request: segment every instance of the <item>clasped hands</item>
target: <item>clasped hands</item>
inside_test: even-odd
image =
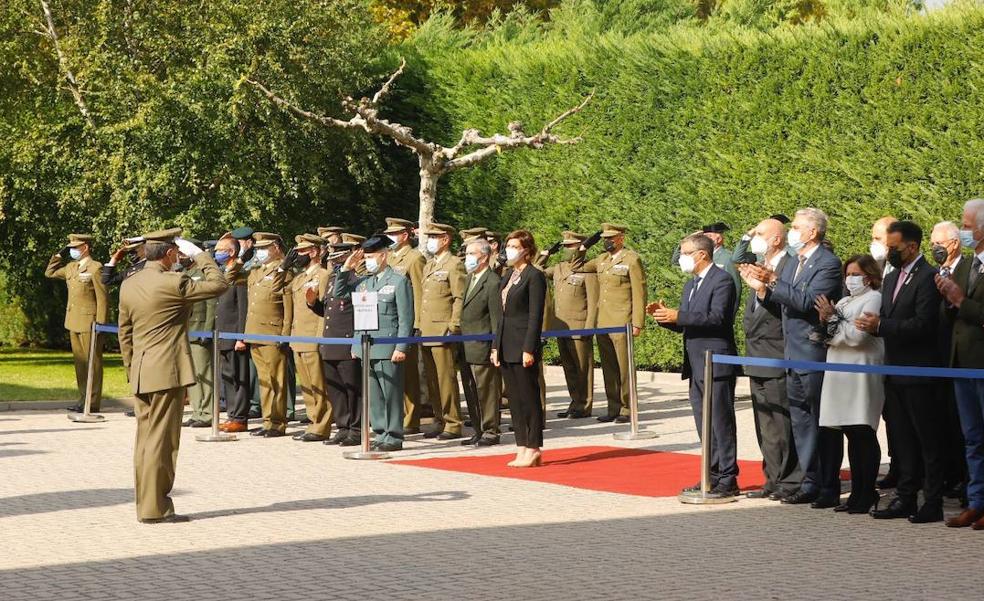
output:
[[[742,278],[751,289],[757,292],[761,292],[765,290],[767,286],[775,280],[777,276],[773,270],[767,267],[761,265],[750,263],[745,264],[740,264],[736,265],[737,270]]]
[[[662,299],[651,303],[646,306],[646,313],[653,317],[657,323],[665,325],[671,325],[676,324],[678,315],[678,310],[666,307]]]

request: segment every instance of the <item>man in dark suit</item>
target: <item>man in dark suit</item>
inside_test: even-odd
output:
[[[245,342],[219,339],[217,343],[220,356],[220,368],[223,396],[226,402],[227,414],[227,421],[219,426],[220,430],[227,432],[245,432],[248,428],[251,392],[250,383],[249,354]],[[215,328],[222,332],[237,333],[244,333],[248,307],[248,297],[245,284],[235,282],[240,267],[235,259],[239,253],[240,243],[227,234],[217,242],[215,250],[216,262],[230,280],[230,286],[217,300],[215,311]]]
[[[498,404],[501,397],[500,381],[490,360],[491,341],[463,342],[464,361],[463,368],[469,370],[472,377],[463,379],[470,420],[474,429],[474,435],[461,443],[465,445],[490,446],[498,443],[500,437]],[[499,293],[500,278],[489,266],[493,259],[491,245],[482,237],[474,239],[467,245],[464,263],[468,274],[461,316],[461,329],[463,335],[482,334],[491,334],[497,330],[502,312],[502,302]]]
[[[714,243],[704,234],[694,234],[684,239],[680,247],[680,269],[695,276],[685,284],[679,310],[667,308],[661,301],[648,305],[647,310],[661,326],[684,335],[684,358],[682,378],[690,380],[689,395],[699,436],[701,432],[703,394],[706,385],[712,386],[711,492],[718,495],[731,496],[738,494],[737,478],[738,472],[736,426],[734,411],[734,398],[736,367],[728,365],[714,365],[712,383],[704,382],[704,353],[709,350],[720,354],[735,355],[734,321],[737,292],[732,277],[713,263]]]
[[[789,248],[796,253],[791,260],[787,260],[779,272],[764,266],[748,264],[739,266],[742,276],[761,301],[778,303],[782,309],[785,360],[823,362],[826,357],[826,346],[812,335],[820,319],[814,306],[817,297],[823,295],[835,303],[842,293],[841,262],[823,243],[828,222],[826,214],[814,207],[797,210],[787,238]],[[803,476],[798,491],[781,499],[786,504],[810,503],[818,508],[836,505],[841,490],[821,490],[819,479],[819,404],[824,372],[804,369],[791,369],[786,371],[787,391],[794,444]]]
[[[941,298],[934,281],[936,271],[921,255],[922,230],[914,222],[898,221],[889,225],[887,241],[888,249],[887,261],[895,268],[884,279],[880,314],[863,313],[854,323],[858,329],[880,337],[885,341],[885,362],[890,365],[913,366],[939,366],[938,352],[934,343],[938,336],[939,310]],[[872,516],[877,519],[909,518],[912,523],[925,523],[943,520],[942,503],[943,481],[945,466],[943,449],[945,414],[935,391],[936,382],[927,378],[889,375],[886,379],[886,403],[892,405],[894,446],[899,474],[896,496],[885,509],[872,511]],[[921,487],[924,495],[924,505],[916,511],[917,494]]]
[[[762,488],[748,493],[749,498],[769,498],[777,500],[796,492],[803,475],[798,465],[789,414],[789,404],[786,391],[786,371],[778,367],[745,366],[743,372],[749,379],[757,440],[762,452],[766,481]],[[782,326],[782,308],[776,303],[760,299],[753,293],[746,299],[743,323],[746,339],[746,356],[783,360],[785,348]],[[780,273],[791,258],[786,251],[786,236],[783,222],[770,218],[762,221],[747,234],[744,248],[747,255],[739,256],[739,263],[758,263]]]
[[[953,329],[950,365],[959,368],[984,369],[984,199],[973,199],[964,205],[962,226],[959,233],[961,245],[974,253],[973,260],[963,259],[949,278],[937,276],[936,285],[945,298],[953,324]],[[946,525],[952,527],[972,526],[975,530],[984,530],[984,380],[954,379],[954,391],[965,441],[969,480],[967,490],[968,508],[959,515],[948,520]]]

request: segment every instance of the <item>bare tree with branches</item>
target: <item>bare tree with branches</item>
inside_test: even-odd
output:
[[[433,222],[438,182],[442,176],[456,170],[474,166],[503,151],[521,148],[539,149],[549,144],[575,144],[581,141],[581,137],[565,138],[552,133],[553,128],[572,115],[581,111],[593,96],[593,91],[581,103],[558,116],[533,135],[526,135],[520,122],[508,123],[508,133],[483,136],[477,129],[466,129],[457,143],[452,148],[424,140],[414,134],[410,127],[379,117],[380,103],[391,91],[395,81],[404,71],[407,62],[403,59],[400,66],[371,98],[363,97],[358,102],[347,96],[342,102],[343,109],[354,114],[347,120],[318,114],[298,107],[259,82],[249,78],[245,80],[276,105],[296,116],[325,126],[347,129],[362,129],[369,133],[388,137],[415,153],[418,158],[420,183],[419,188],[419,221],[422,229]]]

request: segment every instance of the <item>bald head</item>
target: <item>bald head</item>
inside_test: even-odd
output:
[[[887,230],[890,225],[898,221],[897,218],[890,216],[885,216],[875,221],[871,229],[871,238],[873,242],[878,242],[884,245],[886,242],[888,233]]]
[[[786,237],[785,225],[778,220],[769,218],[759,222],[753,231],[753,238],[751,247],[751,251],[763,256],[767,259],[771,259],[776,253],[781,251],[785,247]],[[756,240],[756,238],[764,241],[764,245]]]

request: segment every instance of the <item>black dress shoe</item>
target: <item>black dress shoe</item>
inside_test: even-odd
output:
[[[456,434],[448,432],[441,432],[437,437],[438,440],[452,440],[461,438],[462,434]]]
[[[311,418],[305,417],[300,420],[299,419],[299,424],[304,425],[308,425],[312,424]]]
[[[334,436],[324,442],[324,444],[329,445],[337,445],[344,441],[348,437],[347,433],[337,432]]]
[[[290,436],[294,440],[299,440],[306,432],[302,430],[302,431],[295,432],[295,433]]]
[[[573,411],[569,408],[564,410],[557,413],[557,417],[560,418],[567,418],[572,412]]]
[[[249,432],[251,436],[262,437],[266,435],[267,430],[261,427],[261,428],[254,429]]]
[[[629,423],[631,420],[630,416],[620,415],[614,419],[615,424],[616,423]]]
[[[138,521],[143,524],[152,524],[175,523],[185,523],[191,521],[190,516],[173,514],[162,518],[139,519]]]
[[[184,427],[190,427],[195,423],[198,421],[190,418],[186,420],[182,423],[183,428]]]
[[[765,499],[770,497],[775,491],[769,488],[762,488],[760,489],[751,491],[745,494],[746,498],[753,499]]]
[[[840,502],[839,498],[833,497],[829,498],[819,498],[810,504],[811,508],[816,509],[822,509],[835,508],[839,506]]]
[[[211,421],[199,420],[194,420],[190,427],[195,428],[204,428],[211,427],[212,424]]]
[[[257,419],[261,417],[262,417],[262,415],[260,411],[256,409],[251,409],[248,413],[248,418],[251,419]]]
[[[732,497],[740,495],[740,490],[737,485],[729,485],[719,484],[710,491],[710,493],[721,497]]]
[[[875,519],[892,519],[907,518],[915,513],[915,504],[912,502],[908,502],[896,497],[889,504],[885,509],[878,509],[871,511],[871,516]]]
[[[818,493],[807,493],[801,490],[800,490],[781,499],[781,503],[793,505],[800,504],[810,504],[817,500],[819,495]]]
[[[272,430],[266,430],[263,436],[267,438],[271,438],[282,437],[286,435],[285,432],[280,431],[270,429]]]
[[[469,419],[468,419],[463,422],[463,424],[464,426],[469,428],[473,427],[473,424],[471,420]]]
[[[128,409],[124,411],[124,415],[128,417],[135,417],[135,411],[132,409]]]
[[[323,442],[327,439],[324,436],[312,433],[306,433],[296,440],[303,442]]]
[[[913,515],[909,516],[908,519],[911,523],[916,524],[930,523],[943,521],[943,512],[941,503],[926,503]]]
[[[580,419],[589,418],[592,416],[591,413],[583,411],[572,411],[566,416],[570,419]]]
[[[699,492],[701,489],[701,483],[699,482],[683,489],[683,492],[693,493],[694,492]],[[715,486],[711,486],[712,491],[714,487]]]
[[[400,451],[404,448],[401,443],[381,443],[377,448],[378,451],[383,452],[393,452]]]
[[[471,437],[461,442],[461,445],[464,446],[476,445],[482,438],[481,434],[476,434]]]
[[[496,445],[500,443],[499,437],[481,437],[476,443],[476,447],[486,447]]]
[[[834,512],[840,513],[849,512],[853,506],[850,502],[846,502],[840,504],[833,508]]]
[[[795,493],[795,490],[786,490],[780,489],[770,494],[768,498],[773,501],[780,501],[785,498]]]
[[[349,436],[340,442],[339,445],[344,447],[359,446],[361,445],[361,436]]]
[[[423,438],[428,439],[432,439],[437,438],[444,432],[441,430],[437,430],[433,431],[429,431],[425,433],[424,432]]]
[[[606,423],[615,421],[617,417],[618,416],[605,415],[603,415],[596,418],[598,422]]]
[[[886,475],[886,476],[877,482],[877,487],[882,490],[895,488],[897,486],[898,480],[897,474],[890,471]]]
[[[81,413],[85,410],[84,409],[83,405],[79,404],[75,404],[77,405],[70,406],[66,408],[66,411],[76,413]]]

